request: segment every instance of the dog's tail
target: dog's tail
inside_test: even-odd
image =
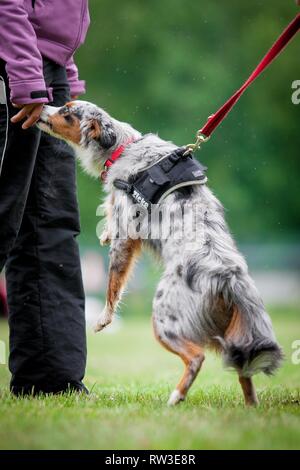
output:
[[[251,277],[246,273],[233,273],[227,280],[223,288],[222,296],[225,302],[230,306],[232,313],[231,321],[225,332],[224,337],[219,339],[222,346],[224,362],[225,366],[235,368],[242,377],[249,377],[260,372],[270,375],[280,366],[283,358],[283,354],[281,349],[276,340],[272,327],[271,320],[266,312],[262,301]]]

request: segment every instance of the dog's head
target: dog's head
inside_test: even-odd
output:
[[[87,148],[92,142],[99,151],[106,151],[116,144],[117,137],[112,118],[104,111],[93,104],[82,101],[73,101],[59,108],[49,106],[45,106],[39,121],[38,125],[42,130],[66,141],[73,146],[77,146]]]
[[[106,111],[91,103],[83,101],[72,101],[61,107],[45,106],[38,122],[38,127],[42,130],[56,137],[64,140],[74,148],[76,154],[85,170],[90,174],[97,177],[100,175],[103,163],[109,158],[114,150],[130,140],[136,140],[141,136],[139,132],[132,128],[129,124],[118,121],[110,116]]]
[[[37,126],[42,130],[56,137],[64,140],[74,148],[76,153],[84,168],[93,176],[99,176],[104,161],[109,157],[111,152],[129,138],[136,136],[137,132],[132,127],[125,123],[122,123],[114,119],[102,109],[93,104],[83,101],[72,101],[61,107],[45,106]]]

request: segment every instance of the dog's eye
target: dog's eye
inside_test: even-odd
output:
[[[64,118],[66,122],[71,123],[73,122],[73,119],[71,115],[70,114],[66,114],[65,116],[64,114]]]
[[[68,113],[69,111],[68,107],[67,106],[63,106],[63,108],[62,106],[58,112],[59,114],[63,115]]]

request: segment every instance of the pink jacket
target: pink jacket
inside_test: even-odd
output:
[[[52,60],[57,63],[66,67],[72,95],[85,93],[85,83],[78,79],[78,71],[73,59],[73,55],[77,48],[84,42],[89,23],[88,0],[0,0],[0,58],[6,62],[6,69],[9,80],[9,84],[11,91],[11,101],[20,104],[35,102],[46,102],[51,101],[51,93],[47,92],[42,70],[42,56]]]

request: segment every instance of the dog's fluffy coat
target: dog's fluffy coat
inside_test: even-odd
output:
[[[130,140],[135,140],[126,147],[122,156],[109,170],[105,186],[108,195],[105,204],[108,216],[107,226],[102,237],[102,243],[111,242],[109,279],[106,306],[100,317],[96,327],[97,332],[110,323],[122,293],[131,267],[142,246],[149,245],[163,260],[164,272],[158,286],[153,304],[153,324],[156,337],[167,349],[179,355],[186,365],[184,376],[171,396],[168,403],[175,404],[184,399],[203,362],[205,347],[212,347],[222,353],[225,364],[237,370],[247,403],[255,404],[258,400],[250,377],[260,371],[270,375],[278,367],[282,358],[282,352],[275,339],[270,319],[248,271],[247,264],[237,248],[225,222],[222,206],[206,185],[194,186],[173,192],[161,204],[171,206],[175,213],[186,205],[195,202],[200,209],[196,216],[196,224],[203,224],[205,238],[192,248],[186,249],[186,239],[170,237],[144,240],[118,239],[113,222],[115,215],[124,211],[125,200],[130,207],[133,203],[124,193],[113,186],[113,180],[120,178],[125,180],[172,152],[176,147],[173,143],[167,142],[152,134],[142,135],[128,124],[117,121],[95,105],[77,100],[59,109],[46,106],[39,124],[41,129],[65,140],[73,147],[85,170],[98,178],[104,162],[116,148]]]

